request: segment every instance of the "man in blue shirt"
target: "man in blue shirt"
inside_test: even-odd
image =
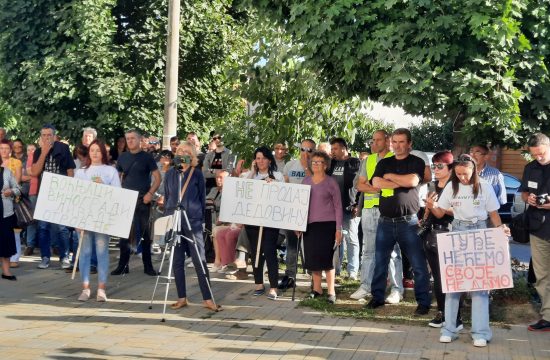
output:
[[[504,178],[501,172],[497,169],[488,165],[487,162],[490,150],[486,145],[475,145],[470,148],[470,154],[475,160],[478,171],[478,175],[483,179],[492,185],[501,206],[507,202],[506,189],[504,182]]]

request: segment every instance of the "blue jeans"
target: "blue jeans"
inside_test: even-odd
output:
[[[375,247],[376,233],[380,214],[377,207],[371,208],[363,208],[361,220],[363,235],[363,242],[361,268],[361,286],[365,291],[370,292],[375,266]],[[396,243],[394,250],[391,255],[391,259],[389,265],[389,277],[391,288],[403,293],[402,268],[401,256],[399,247]]]
[[[69,240],[69,232],[67,226],[47,222],[43,221],[38,221],[37,228],[37,236],[40,248],[41,253],[41,257],[51,258],[51,239],[55,237],[59,240],[58,243],[59,248],[60,260],[68,256]]]
[[[343,227],[342,231],[343,239],[343,244],[339,247],[338,256],[339,261],[335,264],[336,274],[338,275],[341,269],[341,265],[344,258],[344,245],[347,253],[347,271],[349,276],[357,276],[359,269],[359,239],[358,234],[361,217],[352,217],[352,213],[344,210],[343,219]]]
[[[109,242],[110,238],[109,235],[89,231],[85,231],[84,234],[81,245],[80,256],[80,271],[82,282],[89,284],[89,280],[91,261],[94,247],[96,249],[97,259],[98,283],[102,284],[106,284],[109,268]]]
[[[483,339],[490,341],[492,337],[492,331],[489,325],[489,291],[470,291],[472,301],[471,314],[472,326],[471,335],[474,340],[479,339]],[[445,296],[445,324],[441,331],[441,335],[453,338],[457,338],[458,334],[456,327],[456,320],[459,307],[459,301],[462,293],[447,293]],[[473,223],[467,224],[454,219],[452,226],[452,231],[464,231],[482,229],[487,228],[487,221],[479,221],[473,225]]]
[[[70,236],[72,241],[72,249],[73,255],[71,259],[71,262],[74,266],[77,251],[79,242],[79,234],[80,233],[75,230],[70,232]],[[98,261],[96,251],[96,247],[92,245],[91,266],[96,267],[97,267],[98,263]]]
[[[426,261],[421,240],[416,231],[418,220],[413,214],[407,222],[406,220],[395,222],[388,221],[381,217],[378,224],[376,236],[375,267],[371,290],[374,300],[380,302],[384,302],[388,265],[391,255],[396,243],[408,256],[414,271],[415,289],[415,296],[418,304],[429,308],[431,304],[431,298],[429,292],[430,285]]]

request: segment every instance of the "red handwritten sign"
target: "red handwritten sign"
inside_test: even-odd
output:
[[[492,228],[458,232],[441,233],[437,235],[439,261],[440,265],[442,289],[444,293],[462,292],[508,288],[513,286],[508,239],[501,228]]]

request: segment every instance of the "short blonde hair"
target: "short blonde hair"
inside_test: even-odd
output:
[[[187,147],[189,151],[191,154],[191,166],[195,167],[198,165],[199,161],[197,156],[196,149],[194,145],[187,141],[185,141],[180,143],[176,149],[176,154],[177,154],[179,150]]]

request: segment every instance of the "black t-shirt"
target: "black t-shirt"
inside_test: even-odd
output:
[[[381,216],[393,218],[409,215],[417,214],[420,208],[419,199],[419,186],[411,188],[400,187],[395,189],[393,196],[388,197],[380,196],[379,208]],[[392,173],[400,175],[415,174],[422,181],[424,174],[425,164],[423,160],[418,157],[409,154],[405,159],[398,160],[395,156],[382,159],[377,163],[373,177],[378,177],[382,178],[386,173]]]
[[[536,195],[550,194],[550,164],[542,165],[537,161],[533,161],[525,166],[521,185],[518,191],[523,192],[532,193]],[[546,240],[550,240],[550,210],[543,209],[539,209],[530,205],[527,210],[529,221],[529,232],[538,237]]]
[[[151,183],[151,173],[158,169],[155,161],[152,155],[144,151],[140,151],[134,154],[128,151],[120,153],[116,167],[119,172],[123,173],[122,184],[122,188],[138,191],[140,196],[144,195],[149,191]]]
[[[349,211],[348,209],[350,205],[355,205],[357,201],[357,191],[353,185],[353,181],[356,175],[359,170],[360,162],[357,158],[350,157],[345,160],[331,160],[330,174],[336,181],[339,186],[341,197],[343,211]]]
[[[75,169],[76,165],[71,155],[68,145],[61,142],[55,141],[50,151],[46,157],[40,178],[41,181],[43,172],[49,172],[61,175],[67,176],[67,171],[70,169]],[[37,162],[41,154],[42,149],[38,148],[34,153],[33,158],[33,164]]]

